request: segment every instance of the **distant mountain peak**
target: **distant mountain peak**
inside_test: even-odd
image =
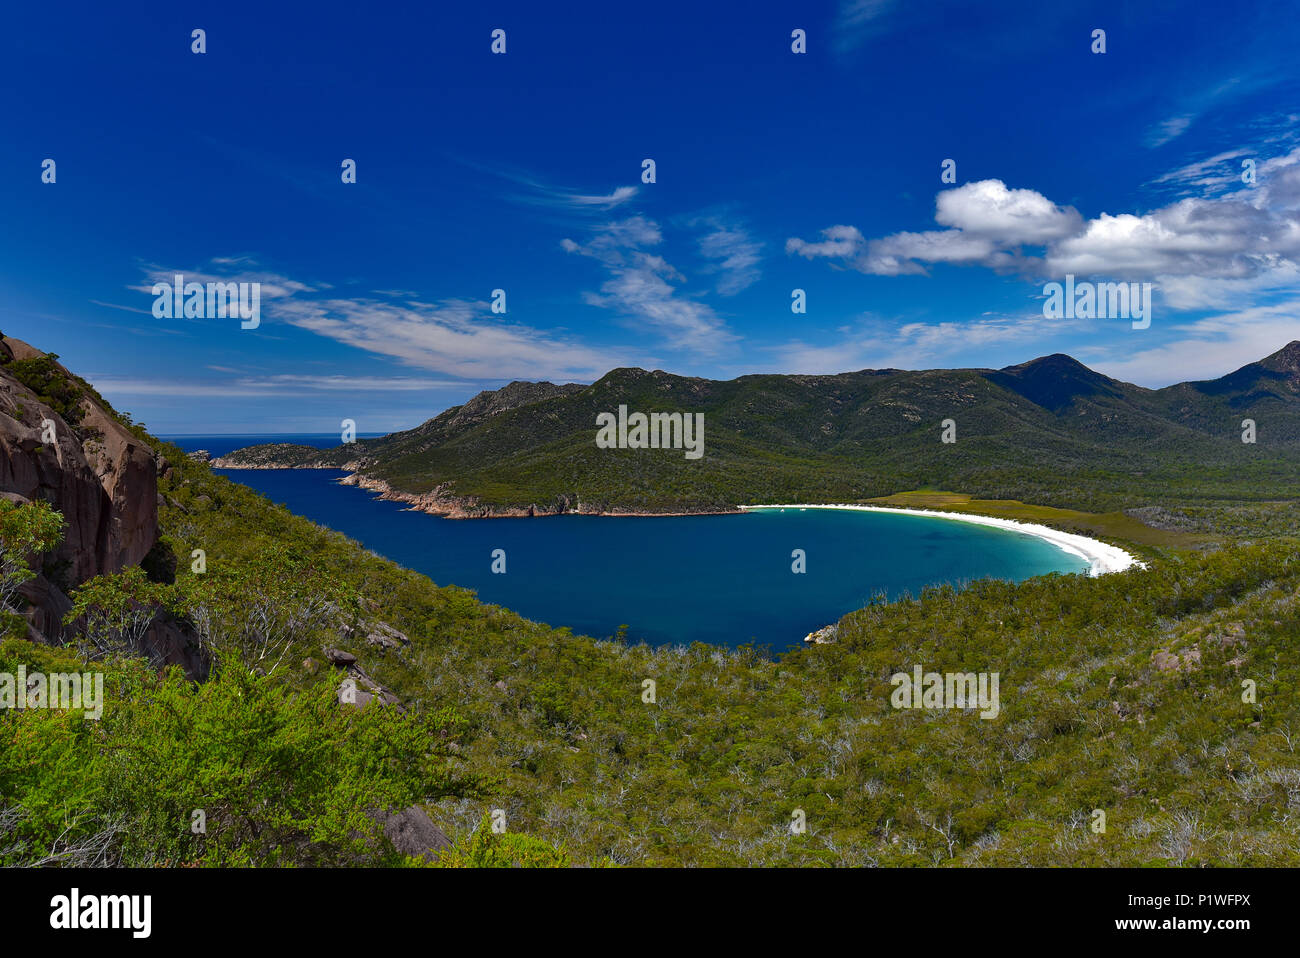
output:
[[[1282,348],[1255,364],[1266,369],[1276,372],[1284,372],[1300,374],[1300,340],[1293,340]]]
[[[1008,373],[1025,372],[1037,369],[1050,369],[1059,371],[1070,370],[1075,370],[1095,376],[1101,376],[1067,354],[1061,353],[1054,353],[1011,366],[1005,367],[999,371]]]
[[[1117,382],[1092,370],[1072,357],[1062,353],[1056,353],[985,374],[991,381],[1053,412],[1059,412],[1077,399],[1103,394],[1115,396],[1120,394]]]

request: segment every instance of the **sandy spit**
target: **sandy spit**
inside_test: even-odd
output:
[[[1067,553],[1087,561],[1090,566],[1089,575],[1094,576],[1123,571],[1135,566],[1145,568],[1145,564],[1123,549],[1091,538],[1058,530],[1044,525],[997,517],[932,510],[848,504],[782,504],[784,505],[740,506],[742,510],[800,509],[831,509],[890,513],[940,518],[1001,528],[1035,536],[1051,543]]]

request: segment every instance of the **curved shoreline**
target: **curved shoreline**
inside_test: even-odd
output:
[[[779,504],[756,506],[740,506],[741,511],[754,511],[776,509],[821,509],[878,512],[949,519],[1010,530],[1034,536],[1055,545],[1063,551],[1089,563],[1088,575],[1094,577],[1109,573],[1124,571],[1135,566],[1144,569],[1146,564],[1123,549],[1089,537],[1065,532],[1040,524],[970,513],[959,513],[935,510],[846,504]]]
[[[378,498],[405,503],[410,510],[450,519],[538,517],[575,514],[612,517],[652,517],[733,514],[772,509],[819,509],[876,512],[949,519],[1033,535],[1090,564],[1088,574],[1093,577],[1134,567],[1145,568],[1146,564],[1125,550],[1090,537],[1064,532],[1041,524],[971,513],[963,513],[926,509],[849,504],[796,504],[740,505],[731,510],[709,510],[667,513],[634,511],[572,510],[543,506],[493,508],[480,506],[473,498],[453,496],[442,485],[422,495],[395,490],[388,483],[339,466],[304,466],[230,465],[219,459],[212,461],[213,467],[223,469],[333,469],[348,473],[336,480],[339,484],[354,486],[376,493]]]

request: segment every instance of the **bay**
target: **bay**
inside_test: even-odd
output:
[[[568,516],[455,520],[427,515],[337,481],[346,474],[338,470],[217,470],[296,513],[349,536],[375,552],[444,584],[474,589],[482,600],[504,606],[530,619],[604,638],[626,625],[628,639],[656,645],[701,642],[730,646],[752,642],[782,651],[882,593],[892,598],[943,583],[959,586],[984,576],[1015,581],[1051,572],[1086,572],[1087,563],[1036,537],[1012,531],[933,518],[864,512],[792,509],[717,516],[657,517]],[[338,434],[318,436],[168,437],[186,451],[206,449],[215,456],[254,442],[288,441],[327,447],[338,443]],[[505,574],[492,572],[494,551],[505,550]],[[795,549],[805,552],[806,573],[792,572]]]

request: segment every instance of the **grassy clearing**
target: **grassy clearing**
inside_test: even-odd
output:
[[[1218,543],[1220,539],[1212,535],[1171,531],[1153,528],[1121,512],[1095,513],[1028,504],[1017,500],[979,499],[960,493],[932,490],[917,490],[871,499],[869,503],[900,507],[978,514],[1043,524],[1069,532],[1076,532],[1135,546],[1184,550],[1198,549]]]

